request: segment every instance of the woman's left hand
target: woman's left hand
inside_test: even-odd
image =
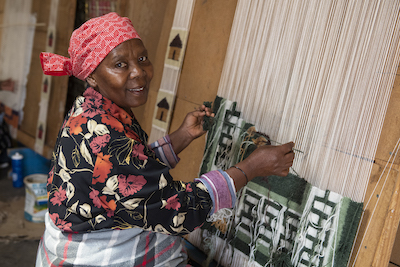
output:
[[[187,147],[193,140],[201,136],[207,132],[203,129],[204,117],[207,116],[214,117],[214,113],[211,112],[211,109],[202,105],[201,107],[194,111],[187,114],[182,124],[179,129],[169,135],[171,140],[172,145],[176,154],[180,153],[183,149]]]
[[[204,120],[204,116],[207,116],[214,117],[214,113],[211,112],[211,109],[202,105],[201,107],[194,111],[187,114],[180,128],[183,131],[187,131],[188,135],[192,137],[192,141],[193,140],[203,135],[207,131],[204,131],[203,126]]]

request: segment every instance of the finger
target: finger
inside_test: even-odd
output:
[[[204,111],[206,111],[210,109],[211,108],[206,107],[204,104],[200,106],[199,109],[199,110]]]
[[[206,111],[205,115],[210,117],[214,117],[216,115],[210,111]]]
[[[204,105],[204,109],[206,112],[211,114],[212,113],[212,109],[208,107],[205,107]]]
[[[279,174],[279,176],[285,177],[286,176],[289,174],[289,168],[288,168],[284,170],[282,170]]]
[[[295,152],[293,150],[285,154],[285,159],[289,160],[293,160],[295,156]]]
[[[204,117],[205,115],[205,111],[200,110],[196,110],[192,112],[192,115],[196,117]]]
[[[204,106],[206,105],[200,105],[202,106],[198,106],[194,108],[196,112],[197,111],[204,111],[206,107]]]
[[[287,162],[284,166],[284,168],[290,168],[293,164],[293,162]]]
[[[283,150],[284,154],[292,153],[293,152],[294,142],[290,142],[282,145],[281,146]]]

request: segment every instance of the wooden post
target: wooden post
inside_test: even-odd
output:
[[[396,181],[395,187],[387,213],[384,224],[381,234],[377,249],[375,254],[372,266],[387,266],[389,262],[391,255],[392,249],[395,239],[400,219],[400,178],[398,174]]]
[[[360,227],[351,258],[348,266],[364,267],[367,266],[388,266],[400,219],[400,158],[398,157],[393,161],[389,162],[391,165],[384,169],[394,147],[400,137],[400,118],[398,115],[400,111],[400,71],[400,67],[398,67],[384,123],[382,130],[379,144],[375,158],[375,163],[372,170],[370,180],[364,203],[365,206],[370,198],[369,206],[365,208]],[[386,179],[385,187],[383,186]]]

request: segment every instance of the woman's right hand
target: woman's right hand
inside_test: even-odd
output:
[[[259,147],[244,160],[236,164],[239,169],[231,167],[226,171],[232,178],[235,182],[235,185],[237,190],[244,186],[247,183],[246,178],[242,171],[246,174],[248,181],[249,181],[258,176],[267,176],[271,175],[284,176],[288,175],[290,167],[293,165],[294,155],[293,149],[294,145],[293,141],[285,144],[277,146],[266,145]]]

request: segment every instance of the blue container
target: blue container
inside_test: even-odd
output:
[[[23,187],[24,184],[23,179],[24,178],[23,173],[23,155],[18,152],[17,152],[11,156],[12,164],[12,176],[13,186],[17,188],[22,187]]]
[[[10,156],[18,152],[18,153],[22,154],[23,158],[23,177],[25,177],[32,174],[48,174],[48,173],[50,169],[50,160],[49,160],[37,153],[35,151],[28,148],[22,147],[24,148],[14,148],[9,150],[9,154]]]

